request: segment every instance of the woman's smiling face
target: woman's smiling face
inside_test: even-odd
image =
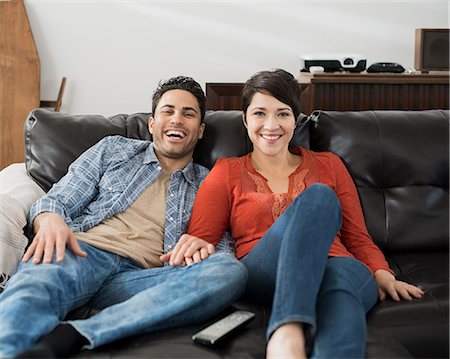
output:
[[[244,118],[244,122],[246,126],[249,137],[254,146],[254,150],[268,156],[275,156],[281,154],[285,154],[288,149],[289,143],[293,136],[296,124],[296,120],[293,112],[290,106],[283,103],[274,97],[265,93],[256,92],[253,97],[248,107]]]

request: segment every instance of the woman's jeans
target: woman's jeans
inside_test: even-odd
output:
[[[373,276],[366,266],[351,257],[328,257],[330,247],[341,225],[341,209],[337,197],[332,189],[322,184],[314,184],[297,197],[269,229],[261,239],[242,260],[249,272],[246,296],[254,300],[265,298],[270,302],[273,297],[272,312],[267,333],[267,339],[281,325],[294,322],[304,323],[313,332],[312,357],[323,358],[363,358],[365,354],[366,324],[365,314],[377,302],[377,288]]]
[[[230,254],[215,254],[203,261],[190,266],[178,267],[167,266],[148,269],[142,269],[129,260],[114,254],[80,243],[83,250],[87,252],[87,257],[78,257],[67,250],[63,262],[37,265],[31,263],[21,264],[18,271],[8,283],[5,290],[0,296],[0,358],[14,356],[35,343],[41,336],[50,332],[72,309],[85,305],[89,307],[105,309],[88,319],[68,322],[89,340],[88,349],[131,335],[152,332],[173,327],[198,323],[209,318],[225,308],[240,296],[244,290],[247,277],[246,267]]]

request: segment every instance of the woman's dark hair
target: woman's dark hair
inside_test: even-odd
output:
[[[281,69],[276,69],[272,71],[262,71],[257,73],[250,77],[244,85],[241,98],[241,108],[245,116],[247,110],[255,93],[261,93],[273,96],[280,101],[290,106],[296,119],[297,119],[300,114],[300,88],[298,82],[293,75],[286,71]]]
[[[152,99],[152,113],[154,114],[157,106],[160,100],[164,93],[171,90],[177,90],[175,89],[184,90],[190,92],[197,100],[200,108],[201,116],[201,122],[205,121],[204,120],[206,108],[206,98],[204,93],[201,87],[193,78],[184,76],[177,76],[164,81],[160,81],[157,88],[154,93]]]

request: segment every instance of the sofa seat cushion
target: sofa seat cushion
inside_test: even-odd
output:
[[[415,299],[411,302],[402,301],[397,303],[390,300],[386,300],[375,307],[368,315],[368,327],[381,329],[383,333],[403,343],[410,353],[414,356],[440,357],[449,355],[448,346],[443,344],[448,343],[449,331],[448,319],[449,315],[449,257],[448,252],[409,252],[411,253],[396,254],[389,257],[390,266],[396,271],[398,279],[417,285],[424,289],[426,293],[422,299]],[[434,344],[425,348],[420,344],[425,341]]]
[[[85,350],[77,354],[74,358],[104,357],[131,358],[177,358],[265,358],[265,332],[270,312],[267,308],[239,301],[226,310],[210,320],[199,325],[171,329],[149,334],[145,334],[128,338],[91,350]],[[191,336],[235,310],[247,310],[256,313],[255,318],[247,325],[220,344],[212,348],[196,344],[192,340]]]

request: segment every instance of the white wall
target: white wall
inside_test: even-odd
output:
[[[300,55],[306,54],[341,53],[347,54],[360,53],[367,57],[368,64],[385,61],[396,62],[412,69],[414,62],[414,37],[416,28],[447,28],[449,16],[448,1],[291,1],[76,1],[24,0],[41,61],[41,99],[55,99],[62,76],[69,77],[61,111],[69,113],[97,113],[107,115],[149,111],[152,93],[159,80],[180,74],[193,76],[205,89],[205,82],[244,82],[251,74],[264,69],[283,68],[298,76],[300,68]]]

